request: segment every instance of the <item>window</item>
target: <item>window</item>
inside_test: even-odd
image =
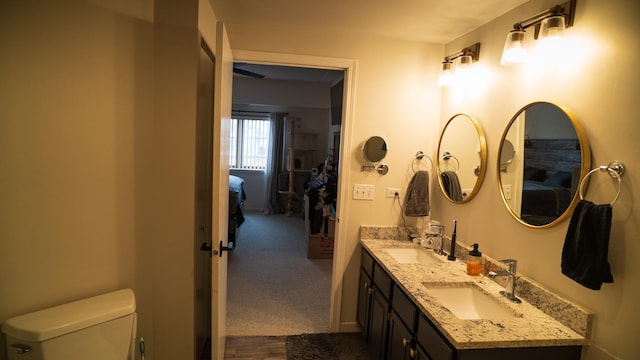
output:
[[[229,164],[231,169],[252,170],[265,171],[267,164],[269,151],[270,125],[268,114],[238,114],[234,113],[231,120],[230,139],[230,149]]]

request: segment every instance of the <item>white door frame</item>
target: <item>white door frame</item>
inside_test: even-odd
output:
[[[234,61],[272,65],[278,65],[299,67],[318,68],[344,71],[344,87],[340,153],[345,154],[350,153],[352,141],[351,137],[352,131],[356,69],[357,61],[352,59],[335,58],[277,53],[259,52],[243,50],[233,50]],[[347,213],[348,199],[348,188],[350,173],[345,160],[339,163],[338,201],[336,228],[336,237],[333,260],[329,328],[329,332],[339,332],[341,327],[342,285],[347,263],[345,241],[339,241],[346,238],[346,227],[340,225],[340,217],[341,213]]]

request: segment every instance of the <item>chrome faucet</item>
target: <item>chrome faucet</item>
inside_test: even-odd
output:
[[[500,269],[495,271],[491,271],[486,275],[492,279],[499,276],[507,276],[506,282],[505,289],[499,293],[514,303],[521,303],[521,300],[515,296],[516,276],[517,260],[513,259],[505,259],[500,261],[508,266],[508,270]]]
[[[432,224],[430,231],[432,232],[427,233],[427,241],[430,245],[433,242],[432,237],[434,238],[438,238],[440,241],[439,245],[439,249],[434,249],[434,252],[440,255],[446,255],[446,254],[443,249],[444,241],[444,225],[438,224]]]

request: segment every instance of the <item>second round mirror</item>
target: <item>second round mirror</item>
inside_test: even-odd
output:
[[[503,201],[514,218],[528,227],[544,228],[554,226],[568,217],[578,201],[577,186],[590,167],[590,151],[586,134],[577,120],[568,109],[560,105],[547,102],[535,102],[525,106],[515,114],[505,129],[500,146],[498,164],[498,183]],[[511,161],[505,161],[504,154],[510,154]]]
[[[442,192],[449,201],[456,203],[463,203],[471,200],[478,192],[485,176],[487,159],[486,141],[482,128],[477,120],[466,114],[457,114],[449,119],[442,131],[438,147],[438,156],[437,167],[438,179]]]

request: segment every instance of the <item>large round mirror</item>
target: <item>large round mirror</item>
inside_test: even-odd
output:
[[[364,143],[363,148],[363,155],[365,159],[369,162],[373,164],[377,163],[382,160],[386,156],[387,150],[387,145],[385,141],[382,137],[378,136],[372,136]]]
[[[585,132],[570,111],[563,106],[546,102],[534,102],[520,109],[509,122],[502,136],[497,163],[499,189],[503,200],[510,213],[520,222],[528,227],[543,228],[554,226],[568,217],[578,201],[577,191],[580,181],[589,170],[591,160],[588,140]],[[511,154],[511,162],[504,161],[503,154]]]
[[[441,190],[447,199],[455,203],[463,203],[471,200],[479,190],[485,175],[487,153],[485,136],[479,122],[471,116],[464,114],[456,114],[448,120],[441,134],[438,149],[437,173]]]

